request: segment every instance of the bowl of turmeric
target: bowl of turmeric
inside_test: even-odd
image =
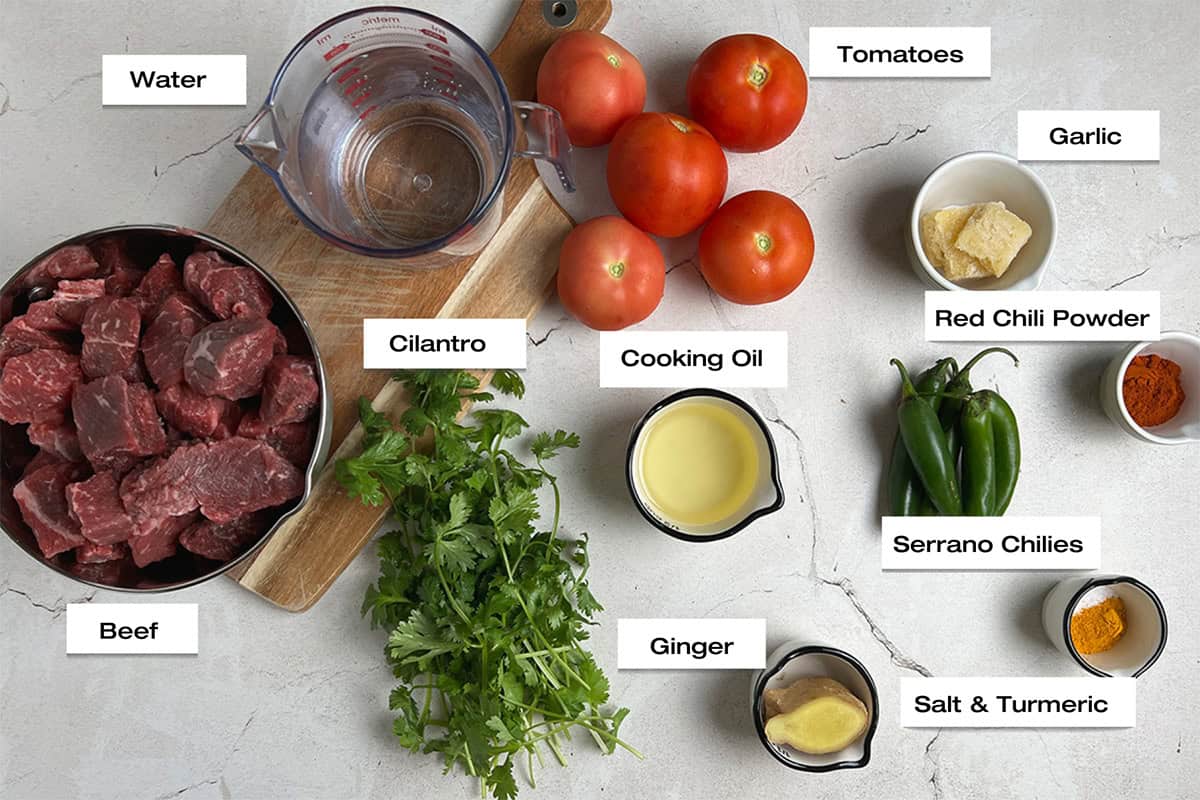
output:
[[[1167,617],[1163,606],[1157,595],[1145,584],[1136,578],[1122,575],[1101,575],[1069,578],[1057,584],[1045,598],[1042,616],[1043,627],[1053,644],[1089,673],[1103,677],[1139,677],[1155,663],[1165,648],[1167,636]]]
[[[1110,363],[1101,380],[1101,403],[1107,415],[1125,432],[1143,441],[1165,445],[1200,442],[1200,337],[1183,331],[1167,331],[1156,341],[1138,342],[1125,349]]]

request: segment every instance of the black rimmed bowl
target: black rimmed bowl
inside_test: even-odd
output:
[[[1073,577],[1063,580],[1048,593],[1043,603],[1042,616],[1043,626],[1052,643],[1087,672],[1100,677],[1139,677],[1156,662],[1164,650],[1167,638],[1167,619],[1164,607],[1156,594],[1143,582],[1130,576],[1111,574],[1107,575]],[[1076,650],[1070,634],[1071,618],[1077,610],[1112,596],[1120,597],[1125,607],[1127,624],[1126,631],[1113,648],[1100,653],[1084,654]]]
[[[804,644],[798,639],[779,646],[768,658],[765,669],[754,676],[751,688],[751,710],[756,732],[765,749],[779,762],[792,769],[807,772],[826,772],[866,767],[870,760],[872,740],[878,725],[879,699],[875,682],[866,667],[856,658],[843,650],[820,644]],[[784,688],[806,677],[826,677],[840,682],[865,705],[869,714],[867,730],[852,744],[838,752],[826,754],[809,754],[770,741],[765,732],[766,719],[763,698],[766,689]]]
[[[308,500],[317,475],[328,455],[332,428],[331,399],[315,337],[293,301],[271,275],[243,253],[211,236],[182,227],[160,224],[114,226],[76,235],[43,251],[10,276],[0,290],[0,326],[26,310],[30,302],[41,299],[47,292],[25,280],[33,267],[56,250],[71,245],[90,245],[107,237],[120,237],[134,260],[145,267],[153,263],[161,253],[170,253],[179,265],[199,247],[214,250],[233,263],[253,269],[267,281],[275,303],[269,318],[288,339],[289,353],[313,358],[321,393],[312,453],[304,470],[304,490],[300,497],[272,510],[269,528],[240,554],[228,562],[216,562],[182,551],[167,559],[138,569],[128,562],[108,562],[104,564],[76,564],[68,552],[48,559],[43,556],[13,497],[13,489],[33,452],[21,427],[0,422],[0,527],[11,541],[38,562],[66,577],[97,587],[130,592],[161,592],[184,588],[209,580],[247,559]]]
[[[626,466],[626,485],[637,509],[651,525],[678,539],[695,542],[707,542],[727,538],[739,532],[758,519],[781,509],[785,502],[784,490],[780,480],[777,451],[772,437],[761,415],[740,397],[716,389],[696,388],[678,392],[659,401],[645,413],[632,430],[627,451]],[[717,403],[742,419],[753,436],[759,463],[756,487],[740,508],[721,521],[708,525],[690,525],[670,519],[659,510],[643,488],[641,460],[645,437],[656,416],[668,408],[687,402]]]

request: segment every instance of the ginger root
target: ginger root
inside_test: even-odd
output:
[[[862,701],[837,680],[821,677],[810,677],[800,679],[786,688],[765,690],[764,695],[764,707],[767,718],[765,729],[768,740],[776,744],[785,744],[801,752],[812,754],[827,754],[842,750],[858,739],[868,729],[870,714]]]

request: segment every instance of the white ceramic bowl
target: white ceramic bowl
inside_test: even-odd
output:
[[[1068,655],[1086,671],[1101,677],[1138,677],[1155,663],[1164,649],[1167,636],[1167,617],[1160,600],[1150,588],[1135,578],[1118,575],[1069,577],[1056,585],[1044,599],[1042,619],[1045,632],[1057,649]],[[1083,654],[1076,650],[1069,635],[1071,617],[1081,604],[1088,605],[1107,596],[1119,596],[1125,605],[1128,627],[1126,632],[1112,649],[1101,653]]]
[[[1200,337],[1181,331],[1162,332],[1160,341],[1134,343],[1110,362],[1101,379],[1100,396],[1102,407],[1113,422],[1131,436],[1151,443],[1169,445],[1200,441]],[[1123,395],[1123,380],[1126,371],[1135,356],[1156,354],[1179,364],[1186,398],[1177,415],[1166,423],[1150,428],[1143,428],[1136,424],[1126,408]]]
[[[766,668],[754,675],[751,684],[751,710],[757,734],[764,747],[779,762],[797,771],[824,772],[865,767],[870,761],[872,740],[877,728],[880,710],[878,692],[870,674],[862,663],[845,651],[819,644],[805,644],[798,639],[779,646],[767,659]],[[865,705],[870,715],[867,730],[853,743],[841,751],[827,754],[806,754],[787,746],[774,744],[766,737],[763,695],[766,689],[783,688],[805,677],[827,677],[839,681]]]
[[[1053,250],[1056,238],[1057,214],[1054,202],[1047,188],[1034,172],[1010,156],[996,152],[978,151],[958,155],[944,162],[932,171],[921,186],[912,207],[906,237],[906,245],[913,270],[930,288],[953,290],[1031,290],[1039,287]],[[928,261],[921,243],[919,222],[923,213],[947,207],[999,201],[1031,226],[1032,235],[1003,276],[956,283],[949,280]]]
[[[626,465],[626,483],[636,508],[651,525],[678,539],[696,542],[711,542],[729,537],[744,529],[757,519],[781,509],[785,501],[785,495],[779,472],[779,461],[774,441],[762,416],[747,403],[734,395],[714,389],[697,388],[680,391],[665,398],[652,406],[633,428],[627,450]],[[727,519],[706,526],[686,525],[669,519],[658,510],[645,488],[641,465],[645,439],[644,434],[655,415],[676,404],[700,401],[717,403],[743,419],[754,437],[759,459],[758,485],[741,509]]]

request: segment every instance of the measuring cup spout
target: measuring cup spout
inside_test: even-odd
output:
[[[283,161],[284,149],[281,143],[282,137],[279,133],[271,105],[265,104],[241,133],[235,143],[236,148],[252,161],[269,173],[277,173]]]
[[[516,156],[540,159],[553,166],[565,191],[575,192],[572,162],[572,147],[559,112],[552,107],[528,101],[514,101],[512,105],[516,113],[517,141]]]

